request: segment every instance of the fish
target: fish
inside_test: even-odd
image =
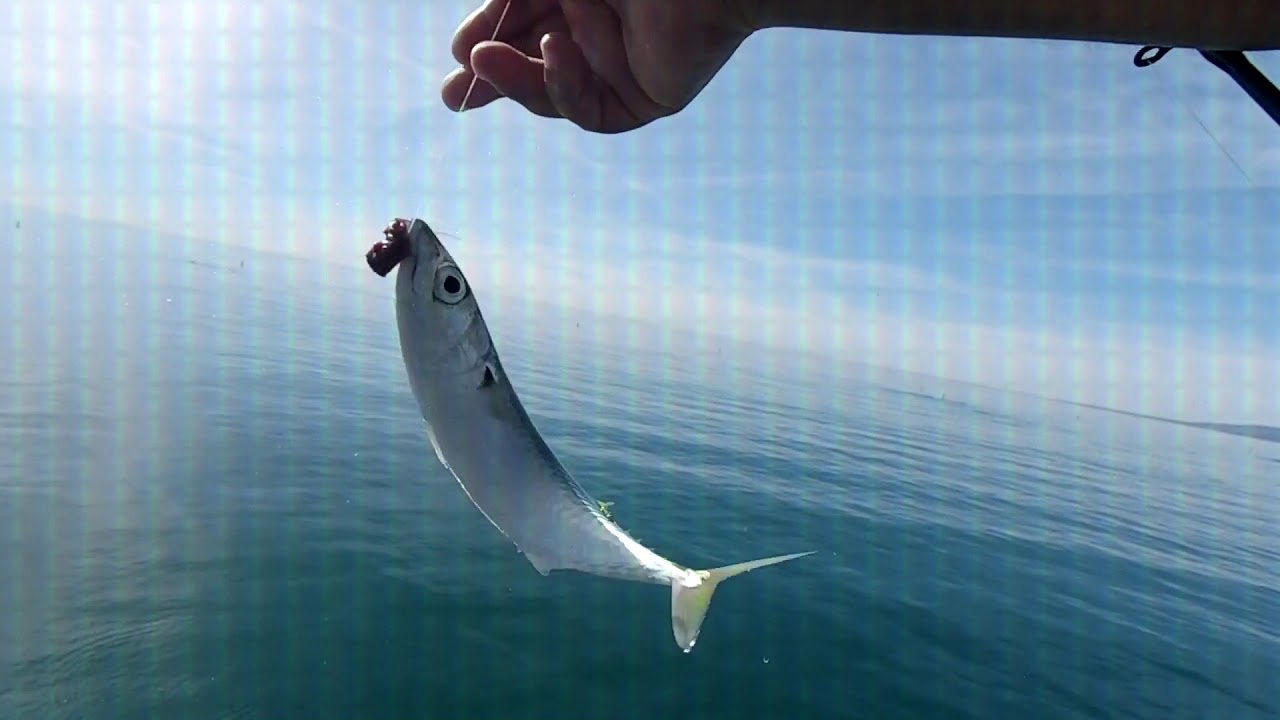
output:
[[[671,624],[676,645],[688,654],[697,642],[713,594],[723,581],[746,572],[811,555],[813,551],[787,554],[703,570],[683,567],[640,543],[615,523],[604,505],[591,497],[561,463],[528,415],[504,367],[472,286],[442,242],[424,221],[397,219],[384,229],[385,240],[374,245],[365,256],[370,268],[383,278],[396,268],[395,305],[399,342],[409,385],[426,425],[426,436],[440,464],[453,476],[473,505],[544,577],[556,570],[575,571],[612,579],[670,586],[671,592]]]

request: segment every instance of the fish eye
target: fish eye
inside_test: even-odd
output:
[[[467,293],[466,283],[461,274],[454,266],[443,266],[436,272],[434,294],[440,300],[449,304],[455,304],[463,299]]]

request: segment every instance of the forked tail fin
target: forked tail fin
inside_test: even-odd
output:
[[[672,584],[672,628],[677,643],[686,654],[691,651],[697,639],[711,600],[718,585],[725,580],[746,572],[813,554],[812,551],[760,559],[708,570],[693,571],[700,581],[696,586],[687,586],[677,581]]]

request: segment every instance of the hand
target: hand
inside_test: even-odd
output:
[[[601,133],[624,133],[680,111],[694,99],[751,32],[732,0],[512,0],[496,42],[489,42],[507,0],[488,0],[456,30],[451,53],[462,66],[444,79],[441,98],[450,109],[458,110],[472,78],[479,77],[465,109],[478,108],[506,96],[540,116],[567,119],[586,130]]]

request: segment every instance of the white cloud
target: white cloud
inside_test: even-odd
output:
[[[1058,267],[1066,269],[1077,269],[1140,280],[1164,280],[1184,286],[1194,286],[1216,288],[1227,288],[1255,292],[1267,291],[1272,292],[1280,291],[1280,268],[1268,266],[1222,269],[1209,265],[1180,262],[1173,266],[1156,258],[1147,263],[1123,262],[1104,260],[1072,259],[1055,263]]]
[[[869,365],[1192,420],[1280,423],[1280,403],[1270,389],[1280,386],[1280,348],[1252,343],[1240,327],[1192,331],[1111,323],[1096,314],[1072,311],[1081,300],[1026,293],[1009,294],[978,285],[960,275],[887,262],[798,257],[782,249],[685,238],[662,228],[607,228],[588,217],[573,220],[573,242],[564,243],[564,228],[530,228],[517,219],[473,220],[455,227],[424,214],[434,226],[456,237],[444,240],[476,287],[492,326],[503,337],[549,331],[575,335],[580,352],[624,348],[668,348],[667,360],[697,365],[693,345],[741,355],[751,363],[797,363],[808,372],[830,371],[859,377]],[[187,227],[187,234],[339,264],[345,288],[387,297],[393,285],[363,267],[363,251],[378,235],[380,224],[333,211],[323,223],[238,235],[225,224]],[[996,316],[1001,308],[1017,308],[1017,320]],[[1162,271],[1134,264],[1128,271],[1148,274]],[[288,235],[301,240],[271,244],[266,239]],[[372,303],[369,312],[386,313],[385,303]],[[1238,281],[1256,284],[1264,279],[1246,276]],[[885,301],[889,295],[906,296],[907,300]]]
[[[746,49],[690,111],[628,137],[596,138],[528,116],[508,104],[461,120],[439,109],[435,84],[452,63],[445,44],[468,6],[324,4],[129,0],[83,6],[83,13],[50,13],[43,2],[20,0],[0,17],[0,35],[16,39],[9,56],[24,59],[0,70],[0,102],[7,101],[14,158],[8,190],[23,203],[117,221],[183,228],[189,235],[339,263],[363,292],[391,292],[362,266],[365,247],[393,215],[419,214],[464,239],[448,244],[480,290],[494,324],[509,327],[529,299],[571,309],[616,344],[672,328],[719,338],[742,353],[755,346],[820,358],[819,364],[867,363],[1195,419],[1279,422],[1280,350],[1249,345],[1239,333],[1159,331],[1104,323],[1105,315],[1072,312],[1074,301],[980,285],[956,268],[927,268],[882,260],[827,259],[688,236],[695,228],[660,218],[635,227],[591,209],[593,194],[647,193],[646,203],[689,191],[836,188],[841,195],[1139,192],[1246,186],[1185,109],[1170,101],[1153,108],[1154,77],[1124,67],[1128,52],[1110,51],[1085,69],[1113,61],[1123,82],[1090,86],[1068,62],[1074,52],[1014,43],[995,44],[990,55],[953,49],[942,61],[972,56],[986,74],[958,89],[936,79],[941,62],[919,62],[809,86],[841,93],[795,89],[804,112],[770,108],[738,121],[754,71],[795,72],[777,53],[797,53],[824,68],[834,37]],[[1280,181],[1280,160],[1238,90],[1208,66],[1172,83],[1260,183]],[[1256,290],[1276,290],[1275,269],[1223,270],[1053,258],[1054,266]],[[767,137],[730,171],[707,160],[702,145]],[[858,36],[839,40],[871,69],[889,41]],[[923,81],[937,83],[938,102],[925,113],[899,107]],[[1037,86],[1034,94],[984,97],[974,90],[1006,82]],[[555,203],[542,185],[554,185],[576,201]],[[336,178],[304,192],[290,187],[315,178]],[[646,166],[641,160],[657,150],[672,163]],[[592,323],[589,314],[636,321]],[[975,241],[953,237],[950,254]],[[1043,256],[1025,259],[1044,272]],[[742,204],[771,199],[756,192]]]
[[[712,344],[747,354],[762,346],[814,368],[846,366],[847,373],[871,365],[1194,420],[1280,422],[1280,404],[1267,389],[1280,386],[1280,348],[1255,346],[1234,332],[1189,332],[1104,322],[1091,316],[1061,312],[1041,296],[1010,296],[1004,302],[1024,305],[1046,303],[1036,322],[1001,323],[955,308],[965,297],[991,295],[987,289],[966,285],[962,279],[884,263],[798,258],[781,249],[749,248],[726,242],[684,242],[657,229],[642,231],[651,251],[636,251],[637,244],[616,242],[603,251],[600,238],[619,236],[602,230],[578,233],[572,253],[551,253],[537,249],[558,246],[524,234],[504,241],[470,236],[446,243],[476,286],[492,324],[500,332],[528,332],[517,326],[528,318],[530,298],[572,310],[600,341],[635,343],[637,338],[714,337]],[[861,282],[920,294],[919,301],[891,310],[880,309]],[[814,290],[806,272],[816,265],[840,279],[830,290]],[[559,310],[547,310],[546,320],[563,321]],[[645,326],[617,323],[619,317]]]
[[[78,4],[75,12],[50,12],[40,0],[15,0],[0,18],[0,32],[13,40],[9,56],[17,60],[0,73],[0,87],[20,97],[61,97],[87,103],[97,114],[94,121],[144,121],[162,125],[202,125],[249,120],[247,116],[224,118],[228,110],[247,110],[277,100],[310,97],[322,102],[335,93],[350,94],[375,93],[385,112],[394,113],[421,102],[431,83],[453,63],[447,53],[423,54],[416,37],[395,27],[382,33],[383,20],[399,20],[430,24],[441,8],[409,10],[407,3],[382,3],[370,11],[358,3],[307,4],[293,0],[253,3],[230,0],[121,0]],[[361,64],[383,68],[377,79],[364,75],[356,85],[345,83]],[[324,109],[340,115],[353,104],[345,101]],[[300,116],[290,120],[306,122],[311,118]]]
[[[109,4],[83,3],[73,12],[47,12],[44,3],[19,0],[0,21],[0,31],[12,40],[11,57],[17,58],[0,77],[0,86],[20,97],[38,96],[73,99],[88,106],[95,120],[124,122],[145,118],[152,121],[178,123],[217,110],[211,103],[219,96],[218,74],[202,71],[219,63],[231,68],[244,67],[263,33],[269,38],[278,23],[270,6],[225,2],[206,3],[193,0],[165,3],[130,0]],[[243,79],[232,72],[225,78],[234,89]]]
[[[976,238],[970,242],[951,242],[946,244],[949,257],[965,256],[982,259],[989,267],[997,267],[1008,273],[1045,273],[1061,276],[1070,276],[1081,273],[1140,284],[1152,281],[1161,281],[1191,290],[1226,289],[1255,293],[1280,293],[1280,251],[1270,247],[1266,233],[1257,233],[1257,238],[1247,234],[1235,234],[1220,243],[1220,255],[1205,257],[1202,253],[1187,258],[1173,242],[1156,243],[1143,255],[1119,257],[1098,256],[1056,248],[1050,252],[1030,242],[1023,244],[1015,242],[994,246]],[[1196,223],[1204,226],[1202,232],[1189,233],[1190,237],[1215,237],[1213,220],[1191,214],[1176,219],[1178,224]],[[1136,221],[1130,230],[1137,231],[1140,226]]]

